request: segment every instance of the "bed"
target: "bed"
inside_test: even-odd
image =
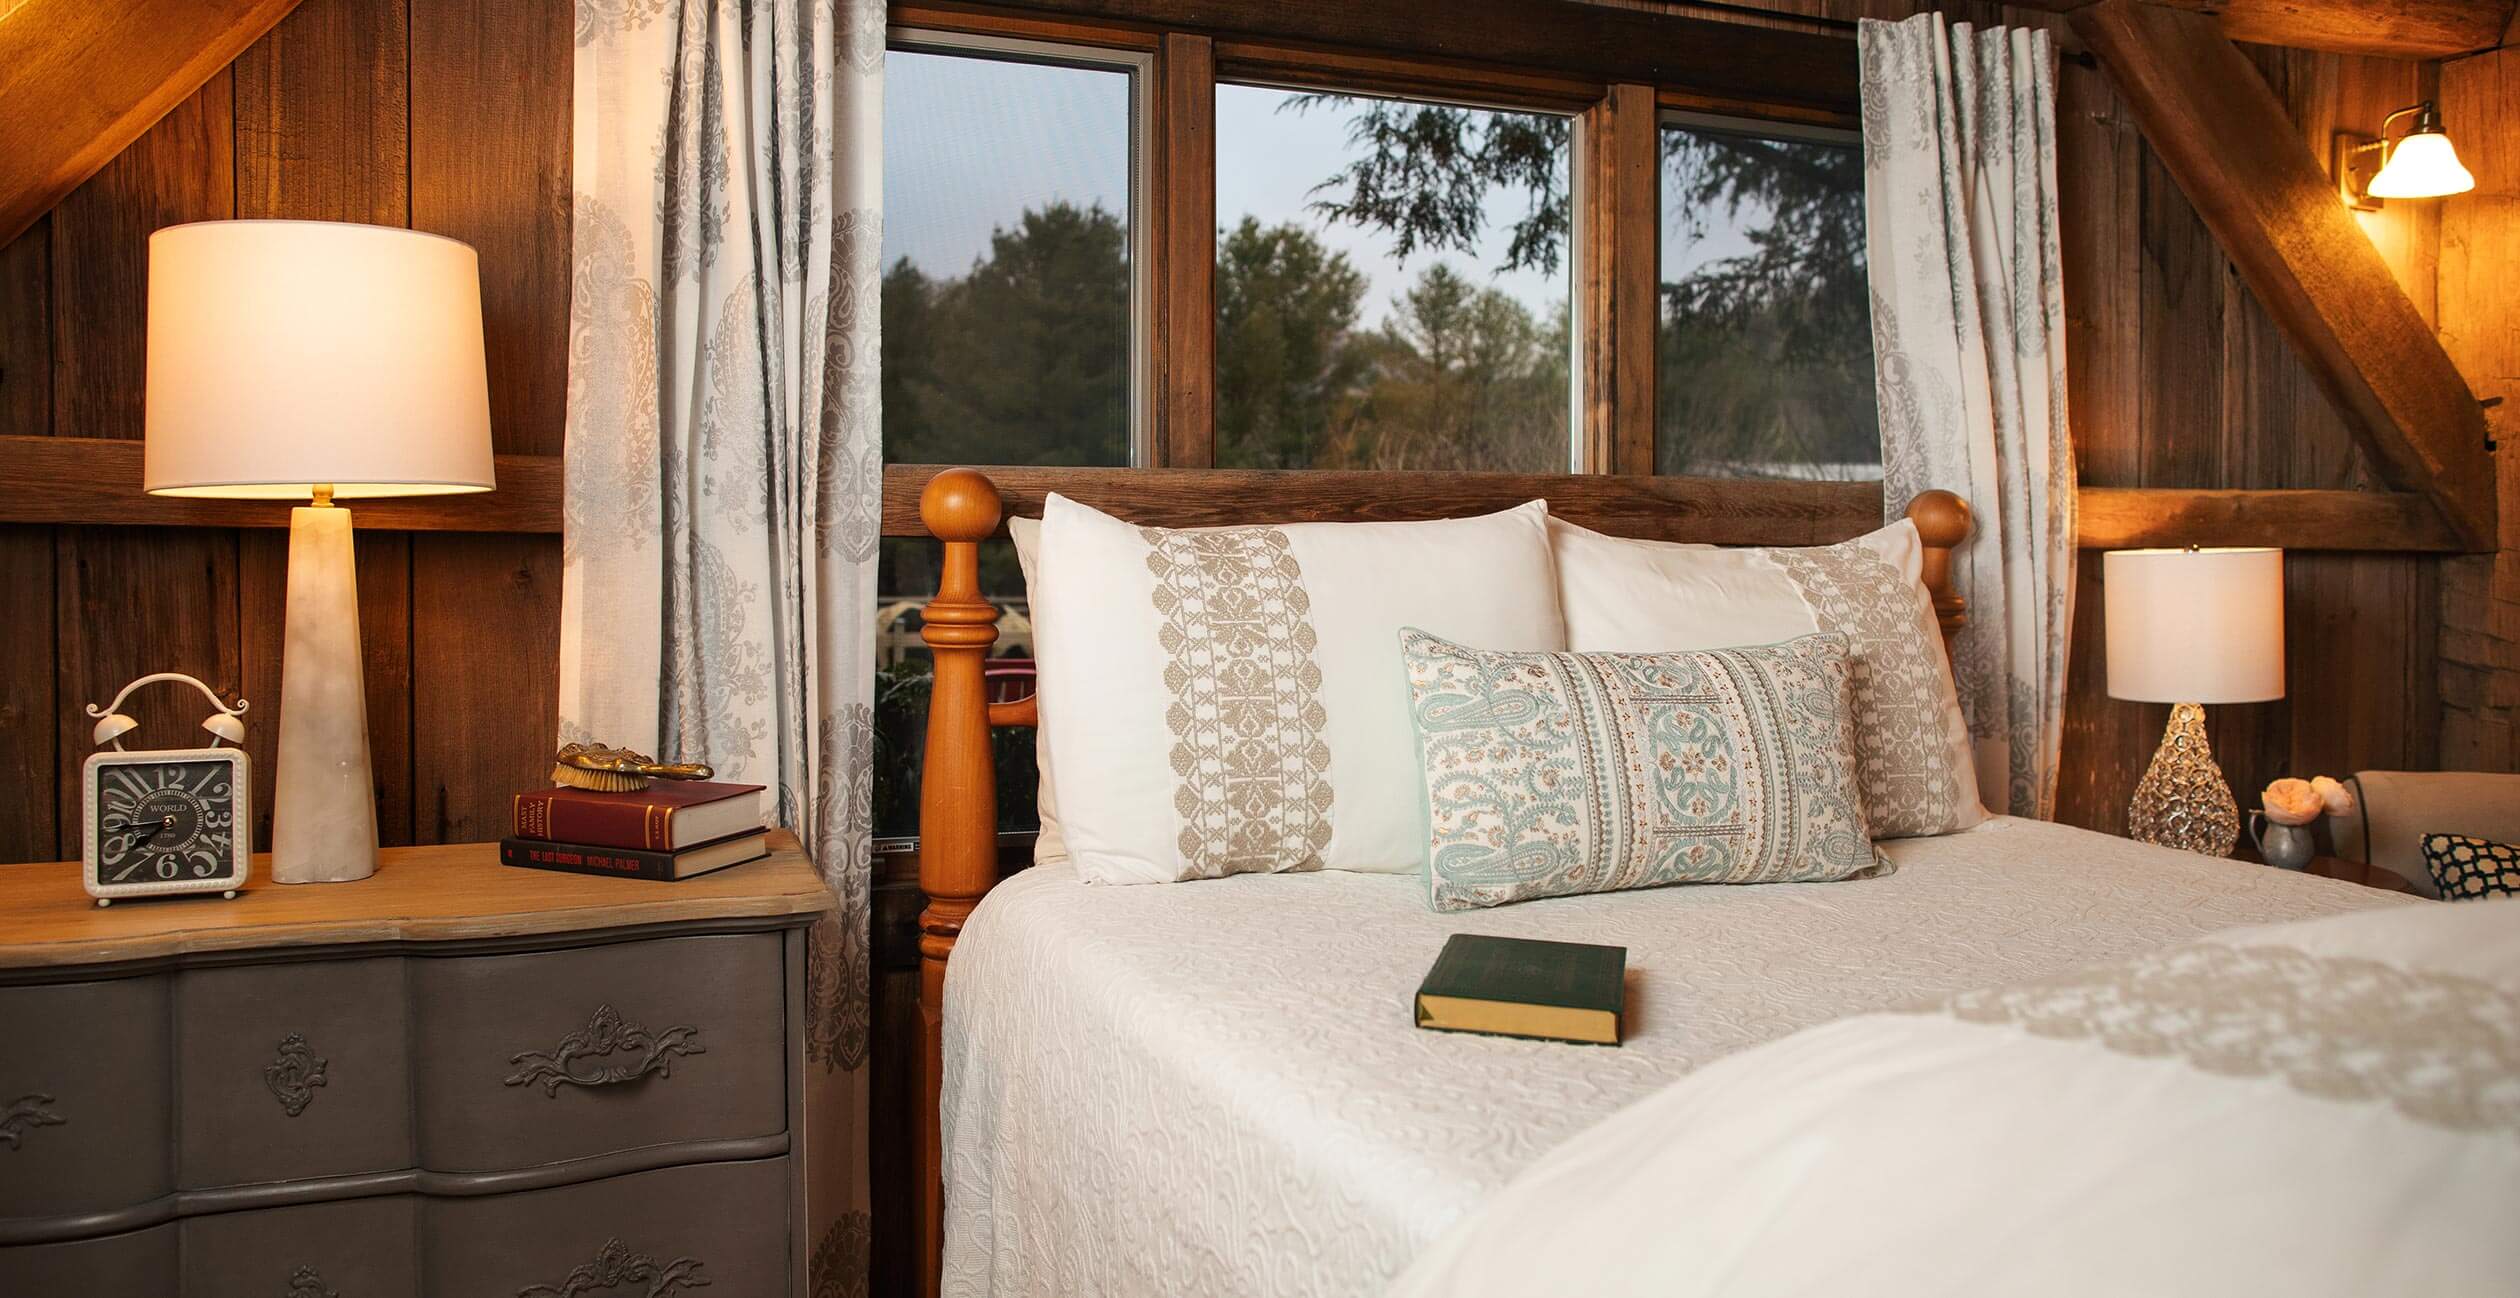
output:
[[[1960,835],[1887,844],[1898,869],[1883,877],[1833,883],[1677,888],[1533,902],[1465,916],[1429,912],[1406,877],[1344,873],[1248,876],[1178,887],[1092,888],[1057,867],[1027,870],[993,890],[963,931],[948,977],[943,1112],[947,1164],[946,1294],[1346,1295],[1375,1293],[1459,1218],[1556,1145],[1707,1062],[1808,1026],[1924,997],[2046,974],[2171,945],[2232,926],[2415,902],[2364,887],[2202,858],[2057,825],[2001,818]],[[1422,1032],[1410,1025],[1408,998],[1446,935],[1457,930],[1613,943],[1630,948],[1629,1041],[1610,1050]]]
[[[978,543],[1002,530],[1001,486],[974,470],[945,470],[925,482],[919,516],[945,547],[940,586],[921,633],[937,657],[922,789],[923,1246],[930,1290],[954,1294],[1353,1294],[1378,1292],[1445,1231],[1570,1137],[1715,1060],[1847,1015],[2159,950],[2218,930],[2412,903],[2368,888],[2168,851],[2059,825],[2000,818],[1962,833],[1884,843],[1891,871],[1830,883],[1668,888],[1530,902],[1466,914],[1429,910],[1416,877],[1338,872],[1256,875],[1152,886],[1089,885],[1059,866],[1001,874],[987,730],[1037,721],[1032,701],[991,702],[983,674],[996,611],[977,591]],[[1662,480],[1409,475],[1425,494],[1394,493],[1382,475],[1182,473],[1180,483],[1058,470],[1060,491],[1085,486],[1147,525],[1304,521],[1439,517],[1542,495],[1582,525],[1650,540],[1774,545],[1839,542],[1879,518],[1878,495],[1824,518],[1773,510],[1763,484],[1684,484]],[[1446,935],[1456,930],[1612,943],[1629,947],[1629,1042],[1605,1050],[1419,1032],[1408,999]],[[1966,616],[1948,581],[1950,550],[1968,534],[1965,505],[1931,492],[1908,510],[1924,549],[1920,580],[1947,636]],[[1007,474],[1033,501],[1044,484]]]

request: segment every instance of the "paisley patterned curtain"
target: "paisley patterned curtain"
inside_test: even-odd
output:
[[[1969,621],[1954,647],[1954,671],[1976,754],[1981,797],[1992,811],[2050,818],[2059,765],[2075,571],[2075,473],[2068,435],[2065,337],[2056,173],[2054,56],[2046,31],[1948,24],[1938,12],[1894,24],[1865,20],[1860,31],[1868,248],[1887,513],[1895,520],[1916,492],[1951,489],[1972,505],[1977,529],[1954,563],[1958,588],[1969,604]]]
[[[772,786],[778,823],[795,828],[840,901],[837,916],[813,929],[809,963],[807,1132],[814,1294],[857,1294],[866,1288],[872,625],[881,472],[878,361],[882,66],[886,17],[882,0],[577,0],[574,104],[573,233],[561,667],[561,733],[714,764],[723,778]]]

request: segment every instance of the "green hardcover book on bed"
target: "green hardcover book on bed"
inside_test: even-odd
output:
[[[1621,1041],[1626,948],[1473,934],[1453,934],[1419,987],[1415,1000],[1416,1024],[1422,1028],[1613,1045]]]

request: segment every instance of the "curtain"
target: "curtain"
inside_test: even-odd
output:
[[[2053,52],[2046,31],[1948,25],[1941,14],[1925,14],[1896,24],[1865,20],[1860,36],[1868,252],[1886,508],[1894,519],[1922,489],[1951,489],[1971,504],[1977,526],[1953,567],[1970,616],[1953,649],[1953,667],[1976,754],[1981,795],[1992,811],[2047,818],[2054,812],[2075,576],[2075,478],[2066,415],[2066,347],[2059,243]]]
[[[722,778],[772,787],[778,823],[795,829],[838,899],[837,915],[811,930],[808,966],[807,1166],[814,1295],[863,1293],[869,1240],[866,1148],[873,628],[881,469],[878,363],[882,66],[886,20],[882,0],[577,0],[574,98],[573,229],[561,654],[561,734],[714,765]]]

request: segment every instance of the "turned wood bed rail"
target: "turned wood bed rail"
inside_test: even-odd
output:
[[[919,516],[928,533],[944,544],[939,589],[925,606],[921,636],[935,657],[920,798],[919,875],[926,906],[919,918],[922,1029],[919,1242],[923,1293],[937,1292],[942,1247],[941,1032],[945,972],[963,923],[1000,875],[990,728],[1037,724],[1034,698],[992,704],[987,697],[983,666],[996,637],[997,608],[979,591],[979,544],[1000,532],[1004,507],[999,487],[978,470],[953,467],[929,479],[919,497]],[[1149,525],[1184,526],[1216,523],[1219,495],[1254,498],[1253,524],[1339,517],[1384,519],[1459,516],[1493,503],[1564,497],[1572,520],[1623,535],[1675,532],[1650,520],[1653,505],[1692,515],[1685,539],[1775,544],[1777,523],[1762,482],[1738,484],[1745,510],[1728,537],[1723,510],[1710,507],[1704,480],[1554,476],[1374,474],[1378,489],[1359,495],[1353,474],[1322,474],[1320,492],[1306,491],[1300,475],[1201,471],[1199,492],[1148,491],[1153,508],[1134,508],[1124,499],[1094,501]],[[1950,555],[1971,529],[1968,506],[1950,492],[1930,491],[1917,496],[1907,510],[1925,544],[1923,576],[1947,640],[1965,622],[1964,603],[1951,586]],[[1437,478],[1474,480],[1476,503],[1455,491],[1425,490]],[[1850,517],[1834,536],[1794,537],[1796,541],[1828,542],[1868,529]],[[1011,470],[1030,489],[1061,470]],[[1080,472],[1079,481],[1110,486],[1102,477]],[[1152,470],[1145,480],[1152,488],[1167,476]]]

